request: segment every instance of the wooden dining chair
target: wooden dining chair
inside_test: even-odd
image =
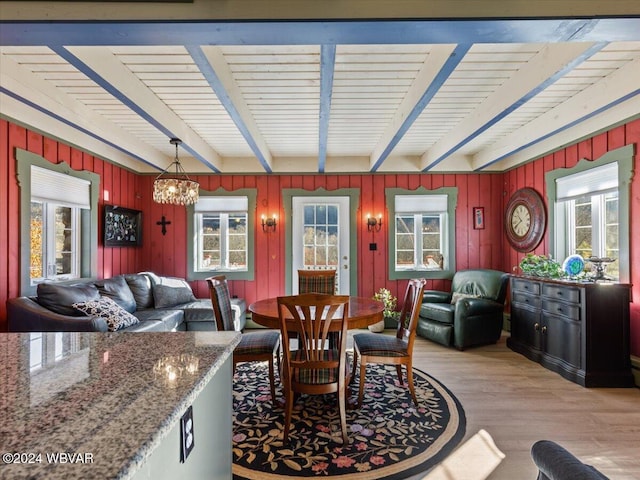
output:
[[[286,444],[289,435],[294,398],[299,394],[317,395],[321,394],[336,393],[341,425],[343,444],[348,445],[346,418],[347,375],[350,371],[347,365],[346,348],[348,321],[349,296],[342,296],[310,293],[283,297],[278,297],[278,306],[280,327],[284,348],[281,374],[285,399],[285,418],[283,442]],[[289,338],[293,331],[299,340],[299,348],[294,350],[289,348]],[[330,347],[329,335],[333,334],[337,342]]]
[[[353,336],[354,353],[353,368],[351,379],[355,377],[357,361],[360,357],[360,373],[358,403],[358,408],[362,403],[364,391],[366,369],[367,363],[388,364],[395,365],[398,377],[399,383],[403,385],[402,372],[402,365],[405,365],[407,372],[407,381],[411,395],[416,406],[418,405],[413,379],[412,364],[412,355],[417,323],[422,299],[422,295],[426,281],[422,279],[409,280],[405,293],[404,301],[398,324],[396,335],[392,336],[376,333],[358,333]]]
[[[247,362],[268,362],[270,387],[272,403],[275,403],[275,383],[274,360],[279,364],[280,350],[280,332],[275,330],[264,330],[255,332],[243,333],[240,342],[235,348],[233,354],[233,368],[235,373],[236,363]],[[207,278],[216,324],[218,331],[234,331],[234,320],[227,281],[224,275]]]
[[[335,294],[336,278],[336,269],[324,270],[318,270],[298,269],[298,293],[301,294],[306,293]]]

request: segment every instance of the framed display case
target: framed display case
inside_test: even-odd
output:
[[[107,205],[104,208],[104,245],[108,247],[129,246],[140,246],[142,243],[142,211],[115,206]]]

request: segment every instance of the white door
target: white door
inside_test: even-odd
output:
[[[337,271],[336,285],[338,294],[350,294],[349,275],[349,206],[350,198],[346,196],[334,196],[312,197],[292,197],[292,211],[293,215],[292,226],[292,294],[298,294],[298,269],[314,269],[318,270],[333,269]]]

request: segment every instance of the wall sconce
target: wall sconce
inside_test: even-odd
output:
[[[374,231],[374,228],[376,232],[380,231],[382,225],[381,214],[379,214],[377,218],[373,217],[371,217],[368,213],[367,218],[367,228],[369,232]]]
[[[264,232],[275,232],[276,226],[276,216],[274,213],[273,217],[268,218],[263,215],[262,216],[262,228]]]

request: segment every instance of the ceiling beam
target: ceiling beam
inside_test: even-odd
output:
[[[636,59],[623,66],[604,79],[592,85],[559,105],[536,118],[511,134],[499,140],[491,147],[475,155],[472,162],[472,170],[484,169],[519,152],[577,125],[633,98],[640,95],[637,79],[640,78],[640,59]],[[555,148],[563,146],[559,143]],[[621,118],[617,121],[622,121],[626,118]]]
[[[245,100],[219,47],[211,46],[200,47],[196,46],[187,46],[187,50],[224,107],[260,163],[267,173],[272,173],[272,156],[267,144]]]
[[[155,2],[151,9],[146,2],[128,2],[126,8],[117,3],[103,2],[97,10],[92,2],[3,1],[3,17],[21,20],[45,18],[52,20],[67,20],[92,19],[98,20],[141,19],[158,20],[189,19],[248,20],[299,19],[322,20],[330,18],[338,19],[425,18],[490,17],[494,18],[508,16],[515,18],[574,17],[598,17],[640,14],[640,7],[636,0],[619,0],[608,2],[597,0],[514,1],[506,3],[502,0],[428,0],[400,0],[392,2],[382,2],[378,0],[343,0],[331,3],[331,8],[327,8],[326,3],[315,0],[269,0],[241,0],[212,2],[208,0],[192,0],[188,2]]]
[[[320,94],[319,117],[319,139],[318,162],[318,171],[323,174],[326,168],[327,148],[330,115],[335,65],[336,49],[336,45],[321,45],[320,68]]]
[[[387,128],[374,149],[370,157],[371,166],[370,171],[375,172],[389,155],[451,74],[462,60],[471,46],[465,45],[434,47],[418,75]]]
[[[604,47],[606,43],[602,42],[594,45],[586,43],[571,43],[553,44],[546,46],[541,50],[498,89],[490,95],[468,116],[450,132],[423,154],[421,161],[422,172],[427,172],[526,103]]]
[[[622,41],[637,40],[640,35],[640,18],[611,18],[585,19],[565,18],[543,19],[472,19],[305,21],[272,21],[266,22],[244,21],[213,21],[209,20],[177,21],[173,18],[159,22],[157,18],[145,21],[55,21],[46,16],[47,21],[19,22],[7,20],[6,7],[3,2],[3,12],[0,24],[0,45],[49,45],[53,40],[59,45],[73,46],[154,45],[300,45],[323,44],[424,44],[487,43],[526,43],[568,41]],[[26,2],[19,2],[23,9]]]
[[[10,116],[16,120],[30,124],[27,118],[33,116],[33,109],[45,115],[37,117],[45,120],[36,123],[40,129],[50,132],[62,130],[55,124],[63,124],[71,129],[63,129],[66,133],[64,139],[78,145],[87,143],[86,136],[98,141],[97,145],[104,145],[94,152],[129,168],[140,169],[140,162],[154,169],[160,168],[148,159],[161,158],[164,154],[149,146],[114,123],[97,114],[81,102],[76,100],[33,73],[6,55],[2,60],[2,68],[0,72],[0,92],[21,103],[26,108],[10,110],[10,105],[6,100],[2,102],[2,113]],[[119,152],[116,159],[112,148]],[[74,133],[69,136],[70,131]]]
[[[121,62],[117,57],[106,48],[84,47],[72,47],[68,48],[55,46],[51,49],[63,58],[160,131],[167,136],[167,143],[170,138],[177,137],[183,141],[181,147],[213,171],[218,173],[220,160],[218,154],[195,132],[186,124]]]

